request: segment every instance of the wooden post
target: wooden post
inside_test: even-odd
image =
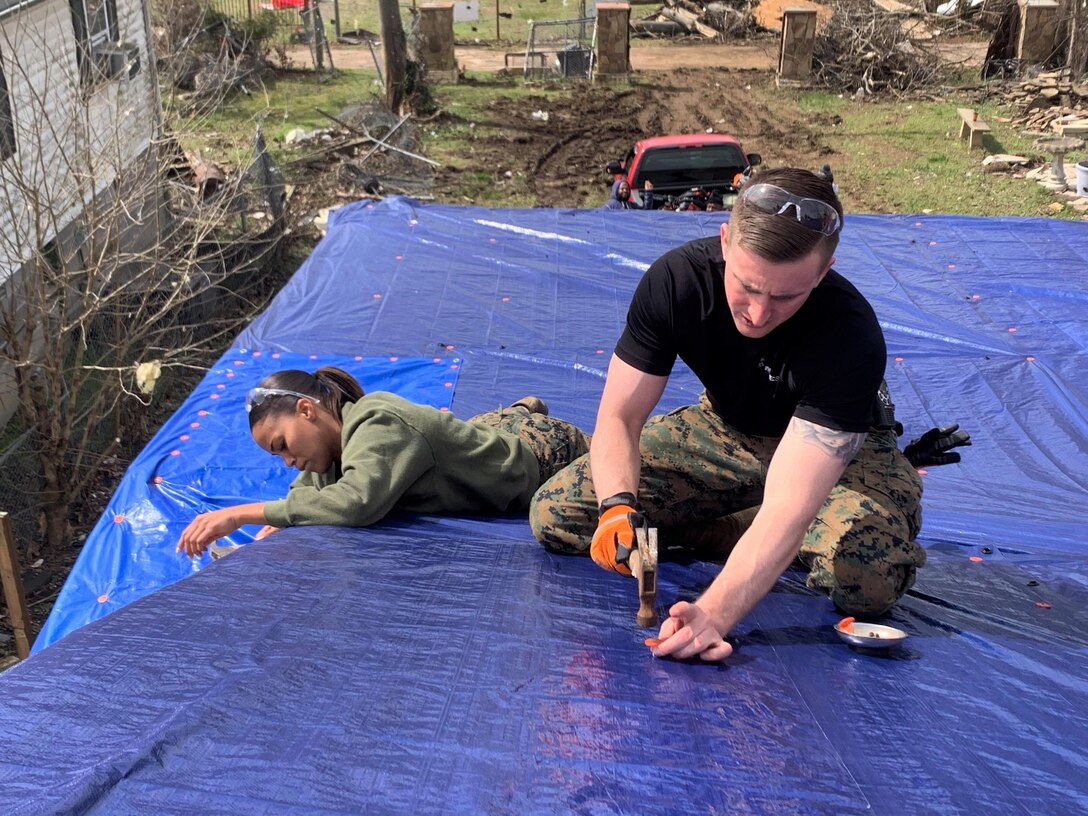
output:
[[[0,577],[9,618],[13,630],[17,654],[20,659],[27,659],[34,638],[30,633],[30,619],[23,587],[17,552],[9,518],[7,512],[0,512]]]
[[[630,6],[626,3],[608,2],[597,4],[598,29],[597,34],[595,68],[595,79],[599,81],[615,79],[626,81],[630,70],[629,59],[629,30]]]
[[[319,72],[324,72],[324,57],[328,47],[323,23],[318,6],[319,0],[308,0],[309,20],[308,25],[312,37],[311,45],[315,69]]]
[[[630,553],[628,565],[637,581],[639,597],[639,608],[636,618],[637,625],[644,628],[657,626],[659,619],[656,608],[658,558],[658,528],[637,527],[636,532],[636,548]]]
[[[817,14],[814,8],[785,8],[783,12],[783,24],[777,80],[780,85],[783,81],[790,82],[799,82],[810,79],[813,52],[815,43]]]
[[[1057,0],[1019,0],[1020,14],[1020,26],[1017,42],[1017,57],[1020,67],[1045,64],[1055,51],[1061,17],[1061,8]]]
[[[395,0],[378,0],[380,16],[383,54],[385,65],[385,102],[390,111],[399,114],[405,102],[405,87],[407,71],[407,50],[405,34],[400,16],[399,3]]]
[[[499,41],[501,39],[500,34],[500,0],[495,0],[496,26],[496,41]]]
[[[417,29],[418,37],[416,58],[426,67],[427,77],[437,82],[456,82],[458,77],[457,64],[455,59],[453,26],[454,10],[454,3],[425,3],[419,6]]]

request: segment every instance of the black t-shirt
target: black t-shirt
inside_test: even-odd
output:
[[[864,432],[878,422],[877,395],[887,361],[884,337],[872,308],[854,286],[832,269],[793,316],[761,339],[744,338],[736,328],[725,296],[724,263],[719,236],[694,240],[671,251],[652,264],[637,287],[616,352],[620,359],[642,372],[667,377],[679,355],[707,389],[709,400],[725,422],[745,434],[781,437],[792,415],[839,431]]]

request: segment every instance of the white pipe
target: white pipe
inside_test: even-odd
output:
[[[0,20],[2,20],[40,3],[45,2],[45,0],[22,0],[11,7],[0,9]]]

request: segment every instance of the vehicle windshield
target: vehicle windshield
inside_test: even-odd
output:
[[[647,179],[653,183],[655,192],[677,192],[697,186],[712,188],[731,184],[734,176],[745,169],[746,163],[745,157],[737,145],[728,143],[691,147],[665,147],[649,149],[641,158],[632,187],[640,190]]]

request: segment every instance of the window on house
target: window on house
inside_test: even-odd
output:
[[[14,155],[16,151],[16,147],[14,131],[14,124],[9,94],[5,76],[3,70],[3,54],[0,52],[0,162]]]
[[[111,75],[109,71],[107,46],[119,40],[119,31],[115,0],[70,0],[73,22],[77,43],[77,55],[81,76],[84,82],[94,82],[97,78]]]

